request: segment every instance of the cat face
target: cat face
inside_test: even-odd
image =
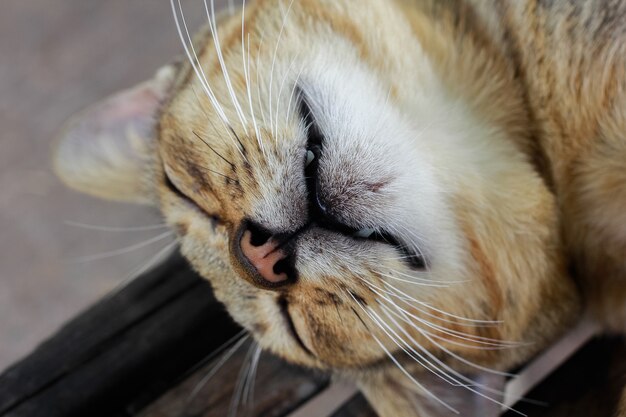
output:
[[[211,277],[212,264],[196,253],[217,232],[225,242],[218,256],[232,272],[212,279],[218,294],[238,320],[257,335],[263,345],[301,363],[320,360],[330,366],[353,366],[382,359],[375,340],[364,336],[375,330],[361,322],[369,299],[390,291],[383,277],[399,291],[418,292],[424,303],[436,289],[456,279],[445,271],[455,259],[456,239],[440,185],[435,179],[433,161],[413,138],[418,131],[390,101],[390,83],[377,80],[376,71],[361,61],[357,47],[338,33],[324,33],[322,20],[303,28],[303,22],[312,15],[301,5],[293,5],[278,33],[265,32],[264,44],[255,36],[242,52],[240,30],[222,32],[220,42],[233,47],[222,55],[229,80],[218,69],[208,81],[214,95],[221,98],[215,109],[199,78],[192,76],[162,115],[159,153],[164,169],[160,190],[161,206],[169,221],[179,229],[184,253]],[[198,67],[221,65],[210,40]],[[251,10],[248,19],[261,18],[268,12]],[[307,51],[292,50],[294,45],[307,43]],[[306,42],[317,37],[311,31],[323,33],[316,42]],[[255,258],[255,247],[266,257]],[[253,33],[262,33],[258,27],[247,27]],[[352,343],[355,337],[365,343]],[[337,46],[328,52],[328,44]]]
[[[399,4],[373,0],[357,8],[349,1],[295,1],[291,3],[267,1],[248,4],[244,14],[222,18],[191,46],[183,25],[179,26],[190,62],[163,72],[145,87],[115,99],[120,103],[138,102],[138,96],[160,110],[156,130],[143,125],[137,116],[115,119],[123,139],[111,149],[110,139],[100,139],[86,151],[81,139],[92,124],[76,124],[58,150],[57,169],[68,182],[92,193],[119,198],[147,200],[159,206],[168,223],[177,231],[182,251],[196,269],[212,283],[217,297],[263,347],[293,362],[324,369],[367,369],[391,362],[389,357],[432,355],[432,362],[445,355],[466,364],[488,364],[497,368],[508,367],[537,350],[570,320],[576,305],[572,287],[565,278],[560,253],[554,200],[525,153],[525,115],[517,90],[504,73],[486,77],[444,41],[446,28],[434,28],[426,39],[420,21]],[[74,161],[90,159],[91,180],[81,184]],[[117,180],[106,170],[115,161]],[[107,164],[93,164],[96,155]]]

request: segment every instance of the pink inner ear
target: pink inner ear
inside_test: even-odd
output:
[[[132,88],[118,93],[105,100],[98,116],[103,126],[112,123],[119,123],[125,120],[133,120],[142,119],[153,120],[163,102],[166,98],[174,79],[174,70],[173,66],[168,66],[161,69],[154,78],[138,85]]]
[[[117,200],[146,203],[151,201],[152,192],[145,187],[152,182],[145,179],[150,171],[147,165],[152,159],[155,125],[160,108],[173,82],[174,68],[161,71],[152,79],[130,89],[117,93],[74,117],[66,126],[55,149],[55,168],[58,174],[69,186],[92,195]]]
[[[114,157],[118,160],[112,165],[119,165],[120,160],[143,160],[143,152],[153,139],[157,114],[162,100],[160,93],[155,87],[153,79],[125,91],[120,92],[89,109],[71,124],[65,141],[80,150],[94,153],[110,158]]]
[[[101,115],[103,124],[114,123],[118,123],[125,119],[132,119],[150,117],[151,119],[161,104],[161,99],[153,89],[148,85],[141,85],[131,90],[123,92],[104,103]]]

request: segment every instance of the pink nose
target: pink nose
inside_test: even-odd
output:
[[[264,243],[257,246],[252,243],[252,234],[250,230],[246,230],[243,234],[240,242],[241,252],[258,272],[262,278],[271,283],[276,284],[286,281],[289,278],[285,272],[276,272],[276,264],[288,256],[279,248],[279,243],[270,238]]]

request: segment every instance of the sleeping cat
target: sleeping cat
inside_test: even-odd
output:
[[[475,382],[490,374],[500,375],[530,359],[587,312],[615,332],[626,329],[626,2],[610,1],[284,0],[258,0],[244,4],[238,13],[216,15],[207,3],[208,27],[192,41],[177,2],[171,1],[187,59],[162,68],[154,78],[88,109],[70,122],[55,150],[55,171],[72,187],[100,197],[157,205],[178,236],[182,253],[212,285],[217,296],[262,347],[294,363],[331,372],[355,381],[381,417],[436,416],[469,409],[450,386],[461,386],[478,399],[497,402],[498,393]],[[487,415],[474,410],[464,415]]]

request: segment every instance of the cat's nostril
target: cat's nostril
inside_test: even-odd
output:
[[[286,257],[277,262],[273,267],[273,272],[278,275],[283,274],[289,275],[291,271],[290,258]]]
[[[257,224],[250,221],[247,225],[247,230],[251,232],[250,243],[254,246],[261,246],[267,242],[271,237],[272,233],[263,228]]]
[[[281,245],[281,241],[273,235],[262,228],[257,226],[253,226],[249,223],[244,226],[240,235],[240,239],[236,246],[238,256],[243,265],[248,270],[249,276],[256,285],[269,289],[276,288],[285,284],[295,278],[295,271],[292,266],[293,262],[293,257]]]

